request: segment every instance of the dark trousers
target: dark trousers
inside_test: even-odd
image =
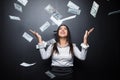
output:
[[[52,66],[51,72],[56,76],[51,80],[73,80],[73,68],[71,67],[62,67]]]

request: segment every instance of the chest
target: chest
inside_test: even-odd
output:
[[[60,47],[62,48],[58,48],[59,53],[58,54],[56,53],[53,54],[53,59],[60,59],[61,60],[62,59],[67,60],[71,60],[72,58],[72,54],[70,52],[70,48],[68,47],[62,47],[64,48]]]

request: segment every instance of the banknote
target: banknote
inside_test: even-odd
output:
[[[82,11],[78,9],[68,8],[68,12],[73,14],[80,15],[81,12]]]
[[[53,44],[57,41],[54,39],[55,38],[51,39],[45,42],[47,42],[47,45]]]
[[[56,18],[58,20],[62,18],[63,17],[57,10],[52,16]]]
[[[52,73],[52,72],[48,70],[49,71],[47,71],[44,73],[52,79],[56,76]]]
[[[25,67],[29,67],[35,65],[37,63],[29,63],[23,62],[19,65]]]
[[[40,28],[40,29],[42,32],[46,30],[50,25],[50,23],[48,21],[44,23]]]
[[[116,10],[118,11],[113,11],[108,13],[108,15],[110,15],[120,13],[120,10]]]
[[[45,9],[48,13],[52,14],[56,12],[56,8],[55,10],[51,4],[48,4],[45,8]]]
[[[71,1],[69,1],[67,5],[69,8],[78,9],[79,9],[79,6],[74,3]]]
[[[76,18],[76,15],[72,15],[74,16],[71,16],[61,19],[62,22],[68,20],[75,18]]]
[[[22,6],[16,3],[14,3],[14,7],[17,11],[22,12],[23,10],[22,11]]]
[[[9,15],[9,18],[12,20],[16,20],[20,21],[21,20],[20,17]]]
[[[24,38],[29,42],[31,42],[33,39],[33,37],[26,32],[24,32],[22,36]]]
[[[16,0],[24,6],[26,6],[26,5],[28,2],[28,0]]]
[[[59,26],[63,23],[62,22],[61,20],[57,20],[54,16],[51,16],[50,19],[58,26]]]
[[[90,14],[95,18],[98,11],[99,6],[94,0],[92,6],[90,13]]]

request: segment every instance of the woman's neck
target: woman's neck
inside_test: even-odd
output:
[[[59,44],[63,47],[67,45],[68,43],[69,42],[65,39],[67,38],[61,38]]]

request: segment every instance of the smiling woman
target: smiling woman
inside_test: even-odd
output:
[[[83,44],[82,42],[81,47],[82,47],[81,52],[76,45],[72,43],[71,38],[70,30],[69,29],[67,25],[63,24],[59,26],[57,30],[56,39],[56,43],[52,44],[49,46],[48,46],[47,50],[45,50],[45,46],[42,46],[46,44],[45,43],[42,39],[42,38],[37,32],[30,30],[37,38],[38,39],[38,43],[39,49],[42,59],[47,59],[51,57],[49,56],[52,56],[51,71],[51,72],[55,77],[54,76],[53,80],[73,80],[73,69],[72,69],[74,65],[73,66],[74,58],[73,60],[74,56],[81,60],[85,60],[87,52],[87,50],[89,46],[87,40],[87,39],[89,35],[94,29],[95,28],[91,28],[88,32],[86,29],[86,31],[83,38]]]

